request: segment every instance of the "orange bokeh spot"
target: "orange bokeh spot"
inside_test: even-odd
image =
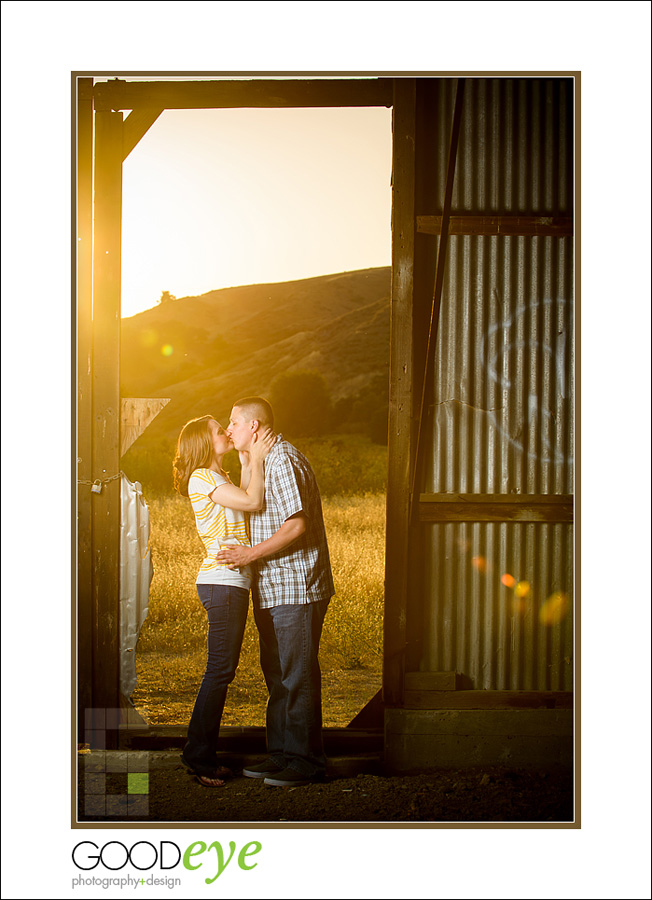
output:
[[[484,557],[480,556],[473,556],[472,559],[472,564],[478,571],[482,573],[486,573],[487,569],[487,561]]]
[[[530,592],[531,587],[529,582],[525,581],[521,581],[516,584],[514,589],[516,597],[523,598],[527,596]]]
[[[510,573],[506,573],[501,576],[501,583],[505,586],[509,588],[513,588],[516,584],[516,580]]]
[[[543,625],[554,625],[559,623],[567,614],[569,604],[567,595],[560,591],[552,594],[544,603],[539,612],[539,618]]]

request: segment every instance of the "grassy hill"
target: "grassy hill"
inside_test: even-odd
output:
[[[226,423],[234,399],[253,394],[268,396],[275,377],[285,372],[316,371],[326,380],[333,403],[333,417],[328,430],[338,433],[382,434],[382,423],[386,422],[389,355],[389,314],[390,268],[376,268],[283,283],[244,286],[213,291],[203,295],[172,300],[122,321],[121,354],[121,396],[126,397],[169,397],[171,401],[122,460],[128,476],[145,481],[144,469],[155,467],[155,458],[165,459],[166,479],[171,450],[184,422],[198,415],[211,414]],[[292,438],[282,420],[276,427]]]

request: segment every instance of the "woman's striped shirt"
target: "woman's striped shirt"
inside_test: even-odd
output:
[[[223,476],[207,468],[199,468],[194,471],[189,479],[188,492],[195,516],[198,534],[204,545],[205,555],[197,577],[197,583],[210,584],[228,584],[249,589],[251,584],[251,572],[248,566],[234,571],[216,560],[216,556],[220,549],[220,542],[225,540],[251,546],[244,512],[227,508],[213,502],[209,495],[219,486],[229,482]]]

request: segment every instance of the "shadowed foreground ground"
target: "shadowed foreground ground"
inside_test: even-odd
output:
[[[275,788],[237,774],[224,787],[211,789],[200,786],[180,763],[179,750],[101,754],[96,751],[79,755],[79,822],[271,822],[398,823],[459,822],[573,822],[573,779],[569,770],[526,771],[499,767],[468,768],[461,770],[442,769],[426,774],[403,776],[383,776],[380,766],[370,761],[362,774],[351,775],[352,765],[333,759],[326,782],[293,788]],[[262,760],[260,756],[245,759],[247,764]],[[103,768],[125,770],[101,772]]]

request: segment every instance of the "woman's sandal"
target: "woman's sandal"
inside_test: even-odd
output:
[[[226,782],[222,779],[217,777],[212,777],[201,775],[195,773],[195,780],[202,786],[211,788],[216,787],[220,787],[224,786]]]
[[[222,787],[225,783],[224,779],[233,777],[233,772],[228,767],[222,766],[217,766],[210,775],[204,775],[196,772],[193,768],[185,759],[181,754],[181,760],[184,765],[201,785],[207,787]]]

